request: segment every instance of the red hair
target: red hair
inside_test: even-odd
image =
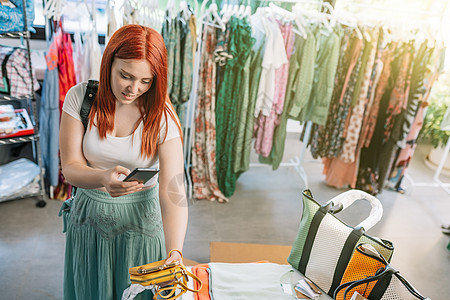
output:
[[[141,109],[143,125],[142,139],[141,156],[146,157],[152,157],[156,154],[160,131],[160,127],[162,115],[164,115],[166,122],[166,130],[164,140],[167,135],[168,127],[168,114],[176,123],[181,137],[182,133],[178,118],[167,94],[168,84],[167,74],[168,70],[167,51],[162,36],[155,30],[144,26],[131,24],[122,27],[113,34],[104,50],[100,70],[100,77],[98,90],[89,115],[89,127],[93,125],[95,115],[99,134],[101,139],[106,138],[106,134],[112,132],[114,128],[115,98],[111,88],[111,70],[113,62],[115,58],[124,59],[146,60],[150,63],[153,75],[153,81],[149,90],[141,96]],[[133,130],[133,134],[138,126],[138,122]]]

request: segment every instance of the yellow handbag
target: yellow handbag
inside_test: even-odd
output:
[[[152,263],[134,267],[129,269],[130,279],[132,284],[139,284],[145,286],[153,285],[155,288],[154,299],[156,300],[158,296],[168,300],[177,298],[188,291],[196,293],[202,288],[202,282],[198,277],[188,271],[182,263],[178,261],[173,262],[169,264],[165,264],[165,260],[161,260]],[[190,289],[187,285],[190,276],[192,278],[198,282],[198,289]],[[178,250],[169,251],[169,257],[172,251],[178,251],[182,257],[182,253]],[[176,290],[180,290],[180,293],[176,294]]]

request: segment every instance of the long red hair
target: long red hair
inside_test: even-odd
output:
[[[168,115],[174,120],[182,137],[182,133],[178,118],[175,113],[167,94],[168,84],[167,74],[168,70],[167,51],[162,36],[155,30],[145,26],[131,24],[121,27],[113,34],[105,48],[101,61],[99,87],[89,115],[89,126],[91,127],[94,123],[94,116],[96,116],[96,123],[101,140],[106,138],[106,134],[111,133],[114,128],[114,124],[115,104],[116,100],[111,88],[111,69],[114,58],[140,60],[145,59],[150,63],[153,74],[153,81],[151,87],[146,93],[141,96],[141,109],[143,125],[141,156],[146,157],[152,157],[156,154],[160,131],[161,118],[164,115],[166,123],[165,139],[168,129]],[[138,121],[133,132],[135,131],[139,123]]]

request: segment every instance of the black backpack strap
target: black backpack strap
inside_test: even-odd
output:
[[[98,81],[96,80],[89,80],[80,111],[80,114],[81,120],[84,126],[84,130],[86,131],[88,124],[88,118],[91,107],[98,89]]]

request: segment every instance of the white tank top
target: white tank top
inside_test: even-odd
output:
[[[99,136],[97,128],[93,125],[91,129],[87,128],[83,141],[83,153],[87,161],[89,166],[98,169],[108,169],[120,165],[127,168],[131,171],[136,167],[145,168],[159,168],[159,163],[158,154],[151,158],[145,158],[140,155],[143,125],[142,121],[132,136],[120,137],[115,137],[107,134],[106,139],[101,140]],[[69,90],[64,100],[63,111],[67,113],[76,119],[81,121],[80,110],[87,86],[87,82],[83,82],[76,85]],[[160,138],[158,142],[160,144],[166,141],[175,138],[180,137],[179,131],[175,122],[169,115],[168,118],[168,130],[166,138],[163,139],[166,130],[167,124],[163,114],[161,122]],[[144,186],[153,186],[157,181],[158,175],[156,175]]]

